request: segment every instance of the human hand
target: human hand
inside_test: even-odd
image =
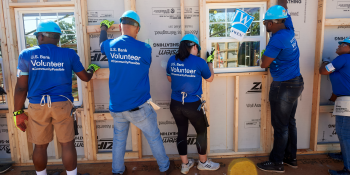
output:
[[[27,128],[25,122],[25,120],[28,121],[28,116],[24,113],[20,113],[22,114],[18,114],[14,116],[14,122],[16,127],[22,131],[25,132],[26,128]]]

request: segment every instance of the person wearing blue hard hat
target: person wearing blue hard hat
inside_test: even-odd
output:
[[[257,164],[258,168],[264,171],[273,172],[284,172],[284,164],[288,165],[294,168],[298,168],[296,159],[297,145],[297,135],[296,120],[295,116],[298,103],[298,99],[304,88],[304,83],[303,78],[300,72],[299,60],[300,54],[298,44],[295,38],[294,27],[290,16],[287,10],[287,0],[278,0],[278,4],[269,8],[266,13],[263,22],[266,27],[267,31],[272,33],[272,35],[264,53],[263,52],[261,67],[264,68],[270,68],[271,76],[274,77],[270,87],[269,98],[271,110],[271,122],[274,129],[274,139],[273,148],[267,161]]]
[[[159,166],[160,174],[168,175],[173,167],[173,163],[170,162],[165,150],[158,126],[157,121],[157,114],[153,107],[154,103],[152,102],[150,92],[149,71],[152,60],[152,50],[151,46],[136,39],[138,33],[140,29],[140,19],[137,13],[133,11],[126,11],[121,17],[119,27],[122,35],[114,39],[107,39],[107,30],[115,22],[106,20],[101,22],[100,44],[102,54],[106,55],[108,59],[110,73],[109,82],[109,92],[110,96],[109,109],[114,121],[114,128],[112,173],[115,175],[120,174],[127,174],[124,162],[124,158],[129,127],[131,122],[142,131],[148,142],[152,151],[153,155],[156,159]]]
[[[87,82],[92,78],[93,74],[99,67],[93,64],[85,71],[79,57],[73,49],[57,47],[60,39],[61,31],[60,27],[53,21],[47,21],[39,24],[35,33],[38,42],[38,46],[32,47],[24,50],[20,53],[18,61],[17,82],[14,95],[14,122],[18,129],[24,132],[27,131],[28,141],[35,144],[33,155],[33,161],[37,175],[46,175],[47,155],[47,149],[48,145],[53,139],[53,130],[55,130],[56,136],[62,147],[62,161],[67,171],[67,175],[77,175],[77,159],[77,155],[74,143],[74,140],[77,129],[76,125],[76,120],[73,115],[75,108],[73,103],[74,99],[72,95],[72,70],[82,80]],[[26,98],[29,98],[28,116],[24,113],[23,108]],[[24,120],[28,121],[26,126]]]
[[[329,170],[330,175],[350,175],[350,132],[348,129],[350,125],[350,107],[350,57],[350,37],[346,37],[343,41],[337,42],[340,44],[336,50],[337,57],[332,60],[329,58],[323,58],[323,62],[320,67],[319,73],[323,75],[329,75],[332,86],[333,93],[335,97],[330,99],[330,100],[335,102],[334,112],[333,113],[336,117],[336,132],[338,136],[341,149],[341,155],[336,157],[336,159],[342,159],[344,163],[344,169],[339,171]],[[330,156],[332,159],[334,155],[330,154]]]
[[[175,120],[178,129],[177,144],[177,148],[182,161],[181,174],[187,174],[194,165],[194,160],[187,157],[187,144],[188,124],[190,121],[197,133],[196,143],[199,159],[197,169],[202,170],[216,170],[220,168],[220,164],[213,162],[209,159],[207,159],[207,128],[209,125],[205,115],[204,104],[206,103],[202,99],[202,77],[208,82],[212,82],[214,78],[213,66],[212,64],[213,56],[210,56],[207,61],[197,56],[201,48],[197,37],[192,34],[187,34],[182,39],[177,54],[169,58],[166,71],[168,80],[171,84],[172,93],[171,98],[170,110]]]

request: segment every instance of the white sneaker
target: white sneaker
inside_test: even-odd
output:
[[[197,169],[200,170],[209,170],[214,171],[219,169],[220,168],[220,164],[218,163],[212,162],[211,159],[206,159],[208,160],[204,163],[200,163],[202,162],[198,161]]]
[[[192,159],[188,159],[188,164],[187,165],[183,163],[182,164],[181,173],[183,174],[187,174],[189,172],[190,168],[192,168],[194,165],[194,160]]]

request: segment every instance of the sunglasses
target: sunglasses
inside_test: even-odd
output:
[[[340,47],[350,46],[350,44],[345,43],[341,43],[340,45],[339,43]]]

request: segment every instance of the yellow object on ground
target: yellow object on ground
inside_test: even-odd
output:
[[[231,162],[228,167],[227,175],[257,175],[257,172],[255,164],[250,160],[247,158],[239,158],[241,159],[236,159]]]

